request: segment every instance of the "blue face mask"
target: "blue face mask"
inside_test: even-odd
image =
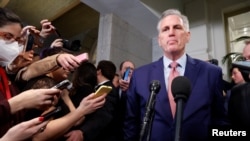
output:
[[[19,54],[22,51],[23,47],[24,46],[20,46],[16,41],[11,43],[7,43],[5,40],[1,39],[0,40],[0,66],[4,67],[11,63]]]

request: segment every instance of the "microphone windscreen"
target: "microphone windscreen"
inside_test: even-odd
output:
[[[184,76],[178,76],[174,78],[171,85],[171,88],[173,96],[175,99],[182,98],[185,100],[188,98],[191,92],[191,84],[188,78]]]
[[[158,80],[153,80],[150,84],[150,86],[149,87],[151,92],[154,91],[156,93],[158,93],[161,87],[160,85],[160,81]]]

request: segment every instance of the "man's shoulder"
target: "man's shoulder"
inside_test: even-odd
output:
[[[221,71],[221,68],[218,66],[210,63],[206,61],[195,58],[191,58],[190,56],[189,61],[191,60],[191,61],[194,65],[198,65],[203,68],[207,70],[211,70],[209,69],[214,70]]]
[[[162,59],[159,59],[159,60],[146,64],[141,66],[136,69],[138,71],[149,71],[154,68],[157,67],[163,67],[163,63]]]

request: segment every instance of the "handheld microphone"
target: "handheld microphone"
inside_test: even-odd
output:
[[[176,103],[176,114],[175,116],[176,120],[175,137],[175,141],[180,141],[181,139],[180,134],[181,130],[181,126],[183,110],[183,103],[186,102],[191,92],[191,86],[190,82],[187,77],[181,76],[177,76],[177,77],[173,79],[171,87],[172,92],[174,99]]]
[[[140,134],[140,141],[143,140],[144,134],[145,136],[146,129],[149,129],[150,131],[150,128],[147,128],[151,126],[152,118],[153,117],[155,101],[156,95],[159,91],[161,87],[160,86],[160,81],[156,80],[153,80],[150,84],[149,88],[150,92],[150,98],[149,98],[146,106],[146,110],[145,115],[143,119],[143,122]]]

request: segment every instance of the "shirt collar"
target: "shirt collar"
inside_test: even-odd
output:
[[[101,82],[97,85],[99,86],[109,81],[110,80],[106,80]]]
[[[184,53],[180,58],[175,61],[180,65],[180,67],[184,70],[185,70],[187,58],[187,55]],[[171,60],[165,56],[163,56],[163,61],[164,67],[165,69],[169,67],[167,66],[169,66],[172,61],[173,63],[173,60]]]

